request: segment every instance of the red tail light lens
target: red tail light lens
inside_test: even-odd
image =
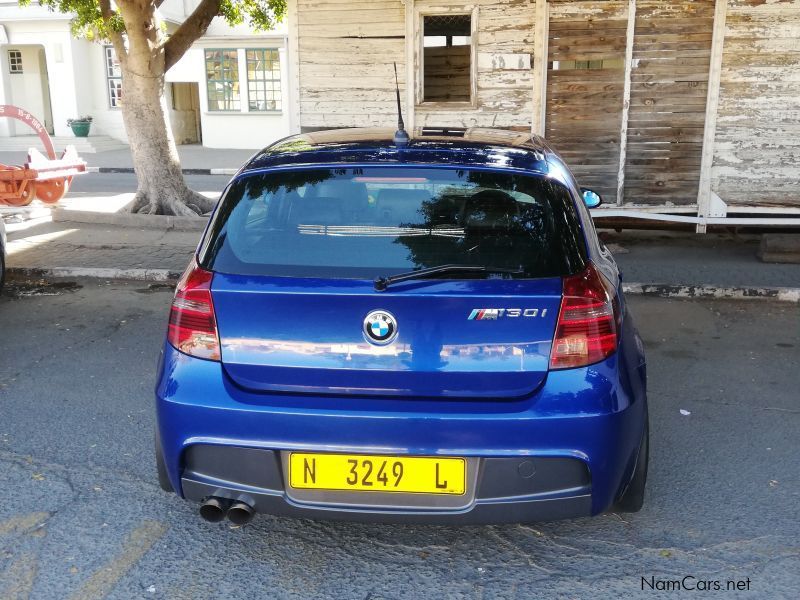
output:
[[[615,352],[617,347],[617,316],[618,308],[612,288],[600,274],[591,262],[586,269],[578,274],[563,279],[563,293],[558,322],[551,352],[550,369],[559,369],[580,367],[601,361]]]
[[[170,313],[168,329],[168,341],[177,349],[186,354],[200,358],[220,361],[220,345],[210,287],[214,274],[201,268],[193,261],[182,276],[177,286]]]

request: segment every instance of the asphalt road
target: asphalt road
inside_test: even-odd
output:
[[[632,298],[649,356],[651,431],[651,471],[645,510],[635,515],[614,515],[529,526],[501,526],[461,528],[343,524],[260,517],[243,529],[201,521],[194,506],[159,490],[155,480],[152,444],[153,419],[152,392],[156,357],[164,330],[170,291],[137,284],[79,282],[82,288],[10,287],[0,305],[0,599],[258,598],[287,599],[595,598],[640,596],[643,577],[654,582],[692,577],[688,582],[737,580],[749,586],[749,593],[696,592],[688,596],[794,598],[800,586],[800,477],[798,470],[800,316],[796,305],[762,302],[695,302]],[[650,595],[681,596],[664,591]]]

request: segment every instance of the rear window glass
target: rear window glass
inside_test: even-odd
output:
[[[226,194],[210,228],[201,260],[204,267],[227,274],[366,279],[447,264],[467,265],[520,271],[519,278],[562,276],[579,271],[584,266],[584,244],[569,191],[560,184],[547,178],[492,171],[422,168],[376,167],[368,168],[311,169],[251,174],[233,183]]]

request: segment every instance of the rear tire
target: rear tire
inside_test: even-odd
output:
[[[643,506],[648,469],[649,455],[649,424],[646,419],[645,425],[645,429],[640,447],[634,472],[630,482],[615,506],[615,510],[618,512],[632,513],[640,511]]]
[[[158,432],[155,433],[155,448],[156,464],[159,484],[162,489],[167,492],[174,492],[175,491],[168,477],[166,466],[164,460],[163,453]]]

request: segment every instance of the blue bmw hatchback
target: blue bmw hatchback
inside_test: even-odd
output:
[[[619,272],[608,250],[599,242],[587,209],[600,197],[579,187],[563,161],[539,138],[510,130],[417,129],[409,140],[396,140],[389,129],[352,129],[291,136],[259,152],[236,174],[222,195],[196,254],[177,286],[158,372],[156,455],[161,487],[200,504],[200,513],[206,520],[245,523],[257,512],[302,517],[459,524],[538,521],[641,509],[647,473],[648,439],[645,361],[642,344],[622,293]]]

